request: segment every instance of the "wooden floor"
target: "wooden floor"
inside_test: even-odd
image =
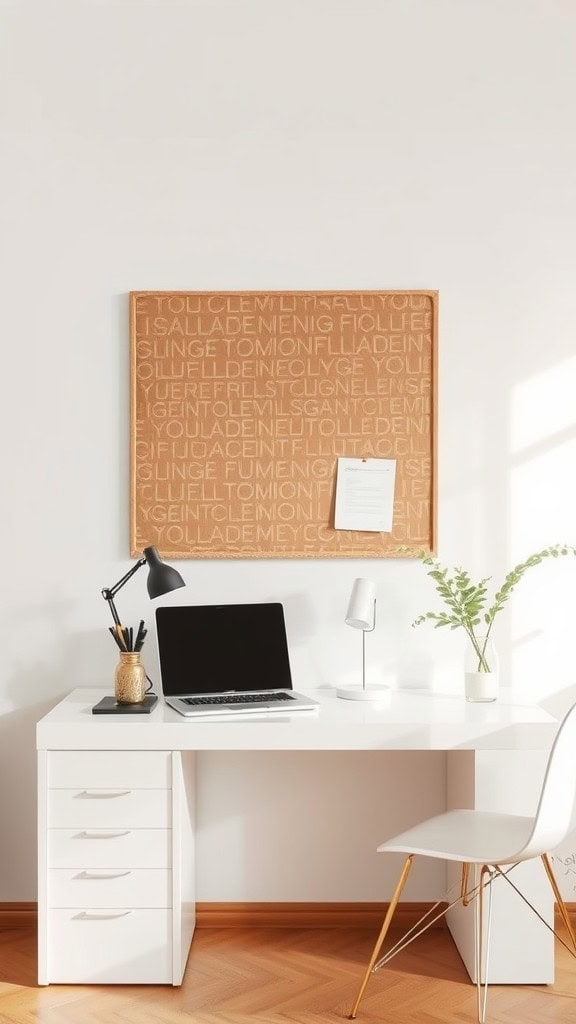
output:
[[[41,988],[36,986],[36,942],[34,914],[0,914],[0,1024],[209,1024],[322,1024],[339,1024],[346,1019],[376,934],[371,931],[339,929],[197,929],[183,986],[52,986]],[[436,930],[425,935],[370,980],[358,1017],[359,1024],[467,1024],[475,1021],[475,993],[447,931]],[[489,991],[488,1024],[576,1024],[576,963],[559,944],[557,950],[557,979],[554,986],[494,986]]]

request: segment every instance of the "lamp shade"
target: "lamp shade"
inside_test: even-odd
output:
[[[173,568],[162,561],[156,547],[152,546],[144,549],[143,553],[147,563],[149,571],[147,583],[148,594],[151,599],[155,598],[184,586],[185,583],[180,574]]]
[[[358,578],[354,582],[345,619],[346,624],[356,629],[371,630],[374,624],[375,585],[370,579]]]

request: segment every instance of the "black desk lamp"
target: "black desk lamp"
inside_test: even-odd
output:
[[[147,586],[149,597],[153,599],[167,593],[185,586],[185,582],[177,571],[162,561],[156,547],[151,546],[144,549],[143,555],[129,571],[111,588],[104,588],[101,593],[103,597],[108,603],[116,626],[120,626],[120,620],[113,599],[118,592],[128,581],[144,564],[148,564],[149,570]]]
[[[147,584],[149,597],[153,599],[184,586],[185,582],[176,570],[162,561],[155,546],[144,548],[143,555],[120,580],[111,587],[102,589],[102,595],[109,605],[115,626],[110,630],[121,652],[121,657],[138,663],[135,670],[133,666],[131,671],[139,673],[137,688],[139,692],[137,697],[132,694],[122,699],[117,688],[117,697],[106,697],[93,707],[92,714],[119,713],[149,713],[157,701],[156,695],[148,693],[141,697],[147,676],[139,661],[139,655],[146,633],[142,620],[135,637],[133,630],[122,626],[113,598],[118,592],[143,565],[147,564],[149,569]],[[115,681],[118,685],[118,674]]]

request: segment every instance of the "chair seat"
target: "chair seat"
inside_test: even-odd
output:
[[[378,852],[399,852],[470,863],[485,864],[506,864],[522,860],[522,851],[526,847],[534,826],[534,818],[515,815],[465,810],[454,810],[433,817],[390,839],[378,846]]]

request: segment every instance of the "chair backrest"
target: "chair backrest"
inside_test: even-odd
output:
[[[576,703],[567,713],[560,727],[551,750],[531,836],[522,853],[522,859],[553,851],[574,828],[574,812],[576,801]]]

